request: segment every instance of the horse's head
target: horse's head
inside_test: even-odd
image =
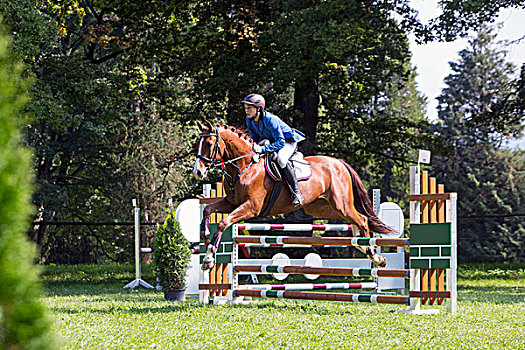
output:
[[[222,161],[222,155],[224,151],[224,142],[221,138],[219,128],[218,126],[212,125],[208,120],[205,124],[198,123],[201,133],[198,143],[198,152],[196,162],[193,171],[194,176],[200,179],[205,178],[209,170],[209,168],[216,165]]]
[[[197,159],[192,173],[198,178],[202,179],[205,178],[208,172],[211,167],[220,166],[226,168],[226,172],[239,171],[241,167],[251,160],[250,154],[252,154],[252,145],[248,135],[242,131],[234,127],[213,125],[207,121],[205,125],[198,123],[201,130],[201,134],[198,141],[198,150]]]

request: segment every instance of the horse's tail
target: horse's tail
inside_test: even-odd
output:
[[[354,200],[354,205],[357,211],[362,214],[368,217],[368,223],[369,229],[373,232],[384,234],[397,233],[397,232],[383,223],[377,216],[374,212],[372,203],[364,186],[359,176],[353,168],[349,164],[342,160],[340,160],[345,166],[349,172],[351,177]]]

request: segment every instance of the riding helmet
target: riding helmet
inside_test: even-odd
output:
[[[248,104],[253,105],[257,107],[260,107],[263,111],[265,108],[265,101],[264,97],[258,94],[251,94],[247,96],[246,96],[242,102],[244,104]]]

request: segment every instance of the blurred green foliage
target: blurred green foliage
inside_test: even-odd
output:
[[[28,241],[26,234],[33,211],[31,200],[34,178],[31,168],[31,155],[29,150],[23,146],[22,127],[30,121],[27,115],[23,111],[28,101],[27,90],[29,86],[28,80],[21,78],[23,67],[11,52],[11,42],[3,27],[0,31],[0,231],[0,349],[53,349],[53,343],[50,334],[50,319],[44,306],[39,299],[42,293],[38,279],[39,270],[34,264],[36,246]]]

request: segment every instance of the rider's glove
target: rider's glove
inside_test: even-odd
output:
[[[253,151],[256,153],[261,153],[262,151],[262,147],[259,145],[255,143],[254,143],[253,147]]]

